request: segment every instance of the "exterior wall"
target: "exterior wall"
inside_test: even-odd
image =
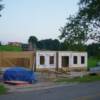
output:
[[[56,52],[54,51],[37,51],[36,54],[36,68],[56,68]],[[45,62],[42,66],[40,63],[40,56],[44,56],[45,58]],[[49,58],[50,56],[54,56],[54,64],[49,64]]]
[[[66,68],[79,68],[77,67],[81,68],[79,67],[83,68],[82,67],[86,68],[87,66],[87,53],[85,52],[79,52],[65,51],[59,51],[58,54],[58,68],[62,68],[62,56],[68,56],[69,58],[69,66]],[[36,68],[56,68],[57,64],[56,63],[56,53],[58,52],[54,51],[37,51],[36,54]],[[40,64],[40,56],[44,56],[45,58],[45,64],[43,65]],[[50,56],[54,56],[54,64],[52,65],[49,64],[49,58]],[[85,63],[83,64],[81,64],[81,56],[84,56],[85,58]],[[73,61],[73,57],[76,56],[77,56],[77,64],[74,64]]]
[[[58,58],[59,56],[58,60],[58,64],[59,68],[62,68],[62,56],[69,56],[69,66],[71,66],[71,61],[72,63],[71,59],[72,61],[71,57],[72,57],[70,52],[63,51],[59,51],[58,55],[59,53]]]
[[[87,53],[85,52],[82,53],[82,52],[77,53],[79,52],[75,53],[72,53],[72,55],[71,66],[68,67],[87,67]],[[78,63],[77,64],[73,64],[73,57],[76,56],[78,57]],[[85,63],[83,64],[81,64],[81,56],[84,56],[85,58]]]
[[[59,68],[62,68],[62,63],[61,65],[62,59],[61,60],[62,56],[69,56],[69,67],[68,65],[69,68],[74,67],[87,67],[87,53],[85,52],[69,52],[71,51],[68,52],[64,51],[60,51],[59,54],[59,62],[58,60],[59,64]],[[73,62],[73,57],[76,56],[77,56],[78,60],[77,58],[78,62],[79,63],[75,64]],[[85,58],[85,63],[83,64],[81,64],[81,56],[84,56]]]

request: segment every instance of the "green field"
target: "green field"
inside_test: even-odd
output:
[[[0,51],[21,51],[23,50],[19,47],[6,45],[2,45],[1,47],[0,45]]]
[[[88,60],[88,68],[95,67],[97,62],[100,62],[100,58],[93,57],[89,57]]]

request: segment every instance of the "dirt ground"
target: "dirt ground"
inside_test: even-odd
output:
[[[65,84],[61,84],[60,84],[53,82],[53,80],[58,78],[61,77],[67,78],[68,77],[75,77],[82,76],[88,74],[85,72],[72,72],[69,74],[58,74],[50,73],[46,73],[36,72],[38,73],[34,73],[36,74],[37,82],[33,83],[33,84],[19,85],[15,86],[17,85],[12,85],[4,84],[7,89],[8,87],[8,93],[14,93],[18,92],[33,91],[38,90],[51,88],[61,86]],[[72,85],[72,83],[68,83],[68,84],[65,85]],[[1,84],[3,84],[2,81]]]

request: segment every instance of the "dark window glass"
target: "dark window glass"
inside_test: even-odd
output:
[[[49,60],[50,64],[54,64],[54,56],[50,56],[50,62]]]
[[[85,57],[83,56],[81,56],[81,64],[84,64],[85,62]]]
[[[45,62],[45,60],[44,56],[40,56],[40,63],[42,66]]]
[[[77,64],[77,56],[74,56],[73,59],[73,63],[76,64]]]

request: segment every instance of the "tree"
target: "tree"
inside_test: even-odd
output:
[[[0,42],[0,47],[2,44],[0,40]]]
[[[100,0],[80,0],[79,7],[80,5],[80,9],[78,13],[78,17],[79,15],[82,21],[84,17],[85,21],[87,21],[87,23],[90,23],[88,25],[91,30],[90,34],[89,32],[90,36],[90,39],[93,39],[99,43],[100,43],[100,29],[99,31],[100,25]]]
[[[55,44],[53,40],[51,39],[46,39],[44,40],[40,40],[38,43],[38,48],[44,50],[54,50],[55,49],[54,46]]]
[[[30,48],[35,49],[37,48],[38,39],[34,36],[30,36],[28,40],[29,45],[33,46]]]
[[[46,40],[42,40],[38,41],[38,43],[37,48],[41,50],[59,50],[60,46],[60,44],[59,40],[55,39],[54,40],[50,39],[44,39]]]
[[[38,39],[34,36],[30,36],[28,42],[31,42],[34,43],[32,44],[37,43]]]
[[[90,56],[94,57],[98,57],[100,60],[100,44],[96,43],[91,43],[93,44],[89,44],[87,47],[88,56],[90,57]]]
[[[60,43],[58,39],[54,39],[56,40],[53,40],[52,46],[53,44],[53,50],[59,50],[60,48]]]
[[[99,44],[100,42],[100,28],[99,30],[100,26],[100,0],[80,0],[79,5],[79,9],[77,13],[77,14],[74,15],[69,17],[67,20],[67,22],[65,26],[60,29],[61,33],[60,39],[64,38],[66,41],[66,43],[71,45],[71,47],[75,45],[82,46],[83,44],[83,47],[81,48],[83,48],[86,42],[90,39],[92,39],[98,42]]]
[[[3,8],[3,5],[1,3],[0,5],[0,12]],[[1,0],[0,0],[0,2],[3,1]],[[1,17],[1,13],[0,15]]]
[[[79,5],[80,10],[79,11],[77,15],[78,17],[79,15],[81,20],[85,20],[88,24],[89,29],[91,30],[89,34],[90,34],[89,38],[90,36],[90,39],[94,39],[96,41],[100,43],[100,29],[99,31],[100,25],[100,0],[80,0]]]
[[[100,0],[80,0],[79,5],[80,11],[79,9],[78,15],[82,16],[81,17],[81,18],[85,17],[86,20],[90,22],[94,20],[97,21],[99,21],[100,23]]]
[[[60,50],[63,51],[69,50],[70,46],[69,48],[70,44],[69,46],[65,41],[63,42],[61,42],[60,45]]]
[[[60,39],[64,38],[65,39],[65,43],[70,46],[69,47],[68,49],[71,50],[81,50],[84,46],[86,42],[88,39],[88,26],[84,21],[80,21],[80,17],[72,16],[70,16],[67,20],[67,22],[65,26],[60,29],[61,33]],[[76,47],[76,44],[78,47],[83,47],[81,48],[73,48]]]

